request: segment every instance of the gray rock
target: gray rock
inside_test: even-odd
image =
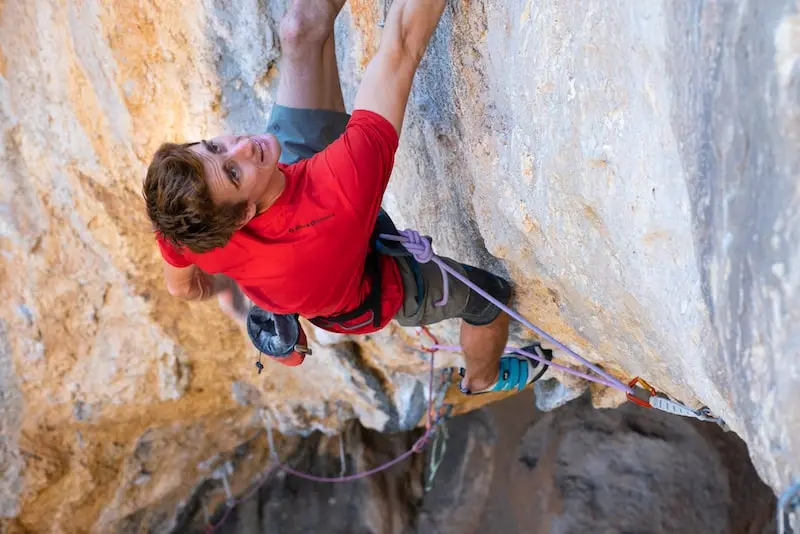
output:
[[[488,502],[492,499],[491,491],[498,464],[496,442],[497,432],[496,423],[485,409],[448,421],[446,432],[447,438],[441,463],[436,471],[432,473],[431,460],[438,460],[438,450],[435,457],[433,447],[428,451],[424,479],[430,490],[425,496],[419,516],[415,522],[415,532],[430,534],[471,532],[480,521]]]
[[[447,425],[449,438],[430,491],[421,494],[431,472],[431,452],[369,478],[344,484],[319,484],[291,476],[268,475],[259,491],[254,489],[227,516],[216,532],[342,532],[396,534],[479,534],[488,532],[544,534],[589,532],[622,533],[720,532],[727,534],[769,533],[775,498],[749,463],[745,444],[733,434],[710,426],[629,405],[616,410],[594,410],[585,397],[546,414],[533,410],[530,390],[488,407],[450,420]],[[368,430],[353,421],[343,436],[346,474],[373,468],[405,451],[421,433],[417,431],[388,435]],[[319,476],[340,476],[342,471],[338,439],[317,434],[294,444],[288,462],[296,469]],[[194,516],[187,514],[171,533],[203,533],[205,516],[196,505]],[[220,481],[202,486],[193,496],[198,500],[220,493]],[[211,514],[214,523],[222,520],[226,511],[222,506]],[[246,457],[252,443],[242,445],[239,458]]]
[[[6,323],[0,319],[0,518],[16,516],[19,511],[19,498],[23,488],[23,472],[25,465],[19,446],[19,435],[22,422],[23,399],[19,390],[10,351],[7,340],[8,330]]]
[[[603,533],[638,532],[658,533],[685,532],[723,533],[746,532],[767,522],[775,499],[743,459],[744,447],[729,433],[726,441],[719,430],[629,404],[618,410],[594,410],[584,398],[546,415],[528,429],[517,449],[518,465],[510,477],[513,508],[519,525],[537,525],[528,532],[552,533],[593,532]],[[536,499],[530,499],[534,486]]]
[[[736,428],[750,446],[760,474],[777,490],[798,472],[800,453],[800,418],[790,406],[800,406],[800,360],[796,357],[800,348],[800,323],[792,319],[798,312],[800,241],[797,186],[800,175],[800,120],[800,21],[794,1],[707,4],[698,9],[673,4],[668,23],[670,41],[677,43],[669,64],[683,73],[683,79],[673,81],[673,102],[670,123],[680,142],[678,148],[691,206],[693,248],[703,309],[709,328],[699,348],[705,373],[718,391],[733,392],[723,411],[735,414]],[[704,21],[697,32],[696,18]]]
[[[551,411],[562,406],[584,394],[586,389],[575,389],[561,383],[557,380],[552,378],[546,380],[538,381],[534,384],[536,408],[542,411]]]
[[[422,479],[423,460],[421,456],[415,456],[395,467],[370,477],[344,484],[322,484],[289,475],[272,474],[263,480],[264,484],[228,514],[221,508],[211,513],[210,521],[220,527],[215,531],[221,534],[271,532],[295,533],[318,532],[350,534],[391,533],[401,534],[412,522],[422,495]],[[363,428],[359,423],[349,423],[343,437],[346,449],[344,469],[347,475],[370,469],[390,460],[410,448],[422,432],[414,431],[390,435]],[[336,477],[342,474],[342,464],[339,452],[339,437],[330,438],[317,433],[301,442],[285,461],[299,471],[323,477]],[[205,532],[203,512],[195,508],[195,515],[186,517],[170,532],[187,534]],[[220,484],[202,486],[195,499],[213,496]]]
[[[627,2],[540,0],[450,2],[417,77],[385,206],[397,224],[432,236],[437,252],[509,277],[516,284],[516,305],[565,343],[623,377],[639,376],[690,406],[706,405],[746,441],[761,476],[778,492],[800,471],[800,378],[798,188],[800,172],[800,20],[796,1]],[[191,502],[184,469],[240,443],[259,425],[221,401],[232,393],[239,403],[271,409],[279,431],[307,436],[339,426],[332,403],[339,401],[367,428],[398,431],[411,427],[422,412],[424,364],[401,328],[342,340],[328,337],[301,374],[272,366],[255,382],[252,350],[212,307],[179,304],[167,295],[138,192],[150,153],[167,137],[180,142],[226,130],[263,132],[279,76],[277,22],[288,2],[202,0],[190,10],[158,0],[142,3],[5,2],[0,17],[0,235],[3,239],[2,319],[13,325],[12,351],[3,350],[0,510],[14,516],[19,510],[22,462],[16,436],[21,424],[21,383],[33,416],[51,426],[30,433],[31,449],[51,453],[27,460],[25,520],[42,532],[63,521],[106,532],[146,501],[163,507],[151,525],[175,520],[176,502]],[[346,103],[351,107],[365,65],[381,34],[375,23],[385,3],[351,2],[337,23],[337,49]],[[153,419],[160,430],[146,474],[130,452]],[[81,446],[58,412],[72,400],[70,385],[80,385]],[[434,329],[445,343],[457,341],[457,324],[450,322]],[[110,497],[101,504],[74,497],[76,486]],[[458,355],[436,357],[440,368],[459,365]],[[257,396],[229,384],[251,382],[263,392]],[[565,397],[542,395],[542,407],[560,405]],[[515,330],[514,344],[531,336]],[[714,514],[694,518],[706,526]],[[239,481],[251,480],[243,467]]]
[[[580,341],[601,359],[693,406],[707,405],[748,442],[761,476],[778,492],[800,468],[800,422],[795,407],[800,405],[800,338],[798,308],[800,246],[797,185],[800,181],[800,72],[797,5],[794,1],[613,4],[484,0],[450,4],[415,81],[394,177],[384,203],[397,224],[431,235],[439,252],[504,274],[509,266],[522,293],[536,281],[557,295],[559,316],[573,329],[557,333],[566,343]],[[353,95],[359,79],[345,66],[346,95]],[[528,296],[521,302],[527,309],[543,304]],[[340,41],[342,55],[350,48],[349,36]]]

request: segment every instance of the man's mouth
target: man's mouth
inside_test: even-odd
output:
[[[260,152],[260,159],[262,164],[264,163],[265,159],[265,152],[264,147],[261,140],[254,138],[253,140],[258,147]]]

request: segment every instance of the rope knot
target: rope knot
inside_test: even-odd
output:
[[[430,241],[430,240],[422,236],[416,231],[412,229],[408,229],[399,232],[405,239],[404,246],[413,256],[418,263],[427,263],[433,260],[434,255]]]

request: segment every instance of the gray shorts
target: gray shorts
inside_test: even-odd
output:
[[[444,278],[439,266],[432,262],[419,265],[412,257],[396,258],[402,278],[405,298],[402,306],[394,318],[401,326],[416,326],[433,324],[446,319],[459,318],[470,324],[478,326],[488,324],[495,320],[500,313],[500,309],[447,272],[448,300],[441,306],[436,305],[444,297]],[[504,304],[508,304],[511,298],[511,288],[507,281],[488,272],[456,261],[446,257],[440,256],[449,266]]]
[[[473,325],[485,325],[495,320],[501,311],[497,307],[455,278],[448,275],[449,295],[447,303],[440,308],[434,304],[443,297],[443,278],[439,267],[435,263],[419,264],[411,257],[395,257],[402,278],[405,298],[402,306],[394,318],[401,326],[417,326],[431,324],[453,318],[460,318]],[[274,104],[266,131],[275,135],[282,148],[280,163],[289,164],[308,158],[321,151],[338,138],[344,131],[351,115],[331,110],[292,108]],[[449,258],[441,257],[445,262],[504,304],[508,304],[511,299],[511,288],[506,280],[481,269],[462,264]]]

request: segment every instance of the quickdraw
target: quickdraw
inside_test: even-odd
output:
[[[662,393],[658,392],[649,384],[643,379],[639,377],[635,377],[627,385],[633,389],[633,393],[626,393],[626,397],[632,402],[640,406],[647,408],[653,408],[674,415],[692,418],[702,421],[715,423],[721,427],[726,432],[730,430],[722,418],[714,416],[710,409],[706,407],[698,409],[692,409]]]

